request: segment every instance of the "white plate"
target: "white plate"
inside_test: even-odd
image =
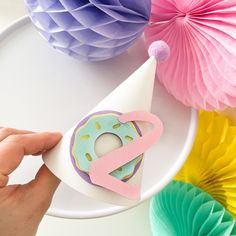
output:
[[[86,113],[141,65],[148,58],[142,39],[126,53],[114,59],[105,62],[89,63],[77,61],[52,49],[39,35],[32,26],[28,18],[24,17],[9,27],[0,34],[0,126],[6,126],[39,131],[54,130],[65,131],[77,122],[78,117]],[[190,150],[194,140],[197,123],[197,112],[180,104],[167,94],[162,86],[156,83],[153,105],[153,111],[163,120],[165,127],[165,132],[158,144],[149,151],[144,166],[142,193],[142,201],[151,197],[166,185],[182,166]],[[103,203],[89,198],[76,192],[64,184],[61,184],[55,195],[52,205],[48,212],[49,215],[71,218],[88,218],[104,216],[123,211],[128,208]],[[27,157],[11,177],[11,183],[24,183],[32,179],[42,163],[41,158],[35,157]]]

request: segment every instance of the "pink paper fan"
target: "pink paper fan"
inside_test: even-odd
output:
[[[165,62],[159,63],[158,73],[158,77],[170,93],[186,105],[201,109],[211,110],[218,109],[223,109],[227,107],[236,107],[236,0],[153,0],[151,23],[146,29],[145,35],[146,35],[148,45],[157,40],[163,40],[167,42],[171,49],[171,57]]]

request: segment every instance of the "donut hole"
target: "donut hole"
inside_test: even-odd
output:
[[[95,152],[98,157],[101,157],[112,151],[121,147],[122,146],[122,142],[120,138],[116,135],[111,133],[105,133],[101,135],[100,135],[95,142]]]

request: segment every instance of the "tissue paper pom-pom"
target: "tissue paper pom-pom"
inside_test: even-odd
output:
[[[170,49],[167,43],[161,40],[160,40],[153,42],[149,47],[148,52],[150,57],[153,56],[155,57],[157,61],[161,62],[165,61],[169,58],[170,54]]]
[[[134,0],[50,0],[25,0],[31,19],[34,24],[42,36],[56,49],[69,55],[82,60],[97,61],[109,59],[120,54],[130,47],[134,42],[142,33],[146,24],[149,20],[151,8],[151,4],[150,0],[144,0],[140,1]]]
[[[228,119],[222,115],[212,112],[200,112],[199,125],[196,139],[191,152],[186,162],[176,177],[176,179],[196,185],[211,195],[223,205],[229,211],[236,217],[236,126],[232,125]]]
[[[226,116],[231,120],[233,124],[236,124],[236,108],[227,108],[229,109],[224,109],[226,110],[219,112],[222,114]]]
[[[159,64],[158,73],[158,77],[170,93],[177,99],[186,105],[205,110],[223,109],[227,107],[236,107],[236,15],[236,1],[234,0],[169,0],[153,0],[150,26],[146,27],[145,33],[148,44],[159,39],[166,41],[171,49],[171,56],[167,62]]]
[[[227,236],[236,234],[236,227],[234,219],[224,208],[224,207],[209,195],[193,185],[177,181],[174,181],[152,199],[150,210],[150,217],[153,235],[156,236],[207,236]]]

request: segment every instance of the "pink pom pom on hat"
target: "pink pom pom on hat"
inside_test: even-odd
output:
[[[218,109],[222,110],[228,107],[236,107],[236,29],[235,25],[236,19],[236,13],[235,0],[169,0],[152,0],[152,12],[149,26],[146,27],[145,34],[148,45],[157,40],[163,40],[171,47],[171,57],[165,62],[160,63],[157,70],[158,78],[168,91],[173,96],[184,104],[198,109],[213,110]],[[154,50],[150,49],[151,54]]]
[[[157,61],[162,62],[166,61],[169,58],[170,54],[170,49],[167,43],[161,40],[159,40],[154,42],[149,46],[148,53],[150,57],[153,56],[155,57]]]

